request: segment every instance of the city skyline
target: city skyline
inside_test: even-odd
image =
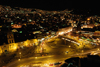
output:
[[[0,66],[19,67],[25,66],[30,67],[39,66],[39,67],[43,66],[48,67],[52,66],[55,67],[62,67],[69,66],[74,67],[79,66],[84,67],[84,65],[86,65],[85,67],[89,66],[98,65],[99,61],[98,62],[94,61],[94,64],[91,64],[92,59],[88,59],[89,58],[92,56],[97,55],[94,57],[99,59],[95,59],[95,60],[99,60],[100,52],[100,18],[99,13],[95,12],[93,14],[91,9],[85,10],[82,7],[82,10],[78,9],[79,8],[70,10],[69,9],[63,10],[54,9],[58,6],[57,4],[54,8],[52,8],[54,4],[55,6],[55,1],[51,6],[52,10],[49,9],[48,11],[46,7],[45,8],[44,6],[45,10],[33,8],[24,8],[21,6],[22,7],[8,6],[6,3],[6,6],[2,5],[0,5],[0,60]],[[46,4],[50,3],[51,5],[51,1]],[[38,3],[40,7],[40,5],[42,4]],[[58,8],[63,6],[59,6]],[[87,58],[87,59],[86,61],[85,58]],[[15,0],[16,4],[18,1],[16,2]],[[25,4],[25,2],[22,3]],[[68,4],[71,5],[71,3]],[[36,1],[39,2],[41,1]],[[96,57],[97,56],[98,54],[98,57]],[[74,62],[72,61],[75,60]]]
[[[87,12],[91,13],[88,15],[99,15],[100,17],[100,13],[98,12],[100,12],[99,7],[99,2],[91,1],[74,1],[68,0],[64,1],[60,0],[62,1],[52,1],[48,0],[50,1],[36,0],[3,0],[5,1],[0,1],[1,6],[2,5],[14,7],[30,8],[34,8],[44,10],[55,11],[59,11],[67,9],[73,10],[71,9],[75,10],[75,13],[78,14],[89,14]]]

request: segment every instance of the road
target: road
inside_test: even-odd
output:
[[[70,58],[71,57],[77,56],[77,54],[73,55],[63,55],[65,56],[57,55],[50,55],[52,56],[48,55],[50,56],[39,57],[35,58],[37,57],[32,57],[25,59],[21,59],[23,60],[13,62],[7,65],[9,67],[20,67],[22,65],[33,65],[34,66],[36,64],[40,64],[45,65],[46,64],[53,63],[61,61],[61,62],[65,60],[66,59]]]
[[[45,66],[45,64],[54,63],[59,61],[63,62],[64,60],[69,58],[72,57],[83,55],[85,55],[92,52],[92,51],[90,52],[91,51],[86,51],[88,52],[79,53],[71,55],[67,55],[69,54],[65,55],[61,56],[62,55],[52,55],[41,57],[32,57],[20,60],[21,61],[16,61],[11,63],[6,66],[11,67],[20,67],[22,65],[29,65],[33,66],[37,64],[39,66],[40,63],[42,65],[40,66]],[[100,52],[100,50],[98,51],[95,49],[93,51],[97,52]],[[95,51],[95,50],[96,50],[97,51]]]
[[[43,53],[50,53],[46,56],[37,57],[33,57],[22,59],[19,61],[19,60],[12,62],[6,65],[9,67],[20,67],[22,65],[28,65],[35,66],[33,65],[37,66],[36,65],[41,66],[45,66],[49,67],[47,66],[49,63],[53,63],[61,61],[64,62],[64,60],[70,58],[70,57],[81,56],[82,55],[87,56],[85,55],[94,51],[96,52],[100,52],[100,50],[96,50],[98,49],[96,48],[89,50],[84,50],[86,51],[82,50],[79,50],[79,51],[75,49],[71,49],[73,48],[69,47],[68,48],[69,44],[65,45],[61,43],[63,42],[61,39],[57,38],[51,38],[51,39],[44,41],[44,43],[40,45],[43,45],[39,48],[37,49],[42,49],[40,48],[45,49],[47,50]],[[70,53],[65,53],[65,51],[68,51]],[[48,41],[54,41],[52,42],[48,43],[50,42]]]

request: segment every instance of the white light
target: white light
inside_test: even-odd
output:
[[[33,20],[29,19],[30,22]]]
[[[78,42],[77,45],[80,45]]]
[[[46,66],[50,66],[48,64],[44,64]]]
[[[75,43],[77,42],[72,42]]]
[[[67,40],[69,39],[64,39]]]
[[[70,40],[68,39],[68,41],[72,41]]]
[[[64,33],[64,32],[60,32],[59,35],[65,34]]]
[[[63,37],[62,39],[64,39]]]
[[[46,39],[44,38],[40,39],[42,40]]]
[[[52,35],[51,37],[53,37]]]
[[[83,39],[78,39],[81,40]]]
[[[42,48],[41,49],[42,51]]]
[[[75,41],[70,41],[73,42]]]

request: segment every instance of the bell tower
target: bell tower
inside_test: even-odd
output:
[[[13,33],[12,33],[10,30],[7,34],[8,45],[10,43],[14,43],[15,42]]]

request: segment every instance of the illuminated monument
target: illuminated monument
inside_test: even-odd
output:
[[[14,37],[13,33],[9,31],[7,34],[8,45],[10,43],[15,43]]]

